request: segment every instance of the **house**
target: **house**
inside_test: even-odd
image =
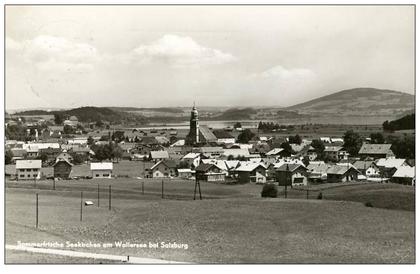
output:
[[[400,166],[395,172],[392,177],[391,181],[397,183],[402,184],[415,186],[415,167],[413,167],[406,165],[408,166]]]
[[[181,158],[181,161],[188,163],[188,166],[194,169],[200,164],[200,154],[198,153],[194,153],[192,152],[187,154]]]
[[[16,160],[21,160],[25,159],[27,155],[27,151],[25,149],[21,148],[12,148],[11,151],[13,155],[12,160],[12,162],[16,163]]]
[[[307,185],[308,180],[307,179],[307,170],[305,166],[298,164],[290,164],[286,163],[281,166],[276,170],[277,180],[279,184],[283,186],[286,185],[296,186],[301,185]]]
[[[201,163],[208,164],[213,164],[215,165],[219,168],[221,172],[225,173],[225,175],[228,175],[229,173],[228,169],[226,165],[226,161],[218,159],[201,159]]]
[[[150,168],[151,177],[154,178],[166,178],[175,177],[177,174],[177,166],[176,161],[172,160],[165,159],[158,162]]]
[[[386,158],[390,158],[395,157],[395,156],[391,149],[392,144],[365,144],[367,143],[363,144],[359,151],[359,156],[363,159],[367,158],[368,157],[374,159]]]
[[[380,175],[380,171],[379,167],[375,164],[375,162],[371,160],[365,161],[360,160],[355,162],[354,161],[353,165],[356,169],[360,171],[364,176],[369,177],[379,177]]]
[[[355,181],[357,180],[360,173],[353,165],[349,164],[345,164],[341,165],[334,165],[327,169],[327,182],[330,183],[347,182],[351,181]]]
[[[264,159],[265,166],[267,166],[267,177],[270,179],[276,179],[277,177],[276,172],[278,168],[285,164],[298,164],[304,166],[303,162],[301,160],[297,159],[284,158],[275,160],[274,161],[270,161],[270,158],[266,158],[268,159]]]
[[[376,161],[376,165],[380,170],[381,177],[390,178],[391,178],[396,171],[400,166],[406,166],[408,165],[405,159],[395,158],[391,157],[393,158],[383,158],[379,159]]]
[[[34,159],[38,157],[39,155],[39,148],[37,146],[31,145],[33,146],[27,146],[26,149],[26,157],[29,159]]]
[[[73,161],[73,157],[66,151],[64,150],[63,152],[59,154],[56,158],[56,161],[62,159],[67,160],[65,161],[71,162]]]
[[[92,173],[92,178],[112,178],[113,164],[112,162],[97,162],[95,163],[91,163],[90,165],[90,169]]]
[[[149,157],[150,159],[156,163],[159,161],[166,160],[164,159],[169,159],[169,156],[168,151],[164,150],[159,150],[161,151],[151,151]]]
[[[332,166],[322,161],[316,161],[318,162],[313,161],[315,162],[310,162],[308,166],[307,165],[308,175],[308,180],[314,182],[322,182],[327,180],[327,170]]]
[[[197,180],[201,180],[209,182],[213,182],[224,181],[225,179],[226,174],[216,165],[212,163],[207,164],[203,163],[196,168],[196,178]]]
[[[251,183],[249,182],[263,184],[267,182],[266,173],[266,168],[263,163],[242,162],[241,163],[235,170],[237,174],[239,183]]]
[[[300,158],[308,157],[309,161],[314,161],[317,157],[318,156],[316,151],[312,146],[308,145],[307,145],[297,153],[294,157],[302,157]],[[293,146],[292,147],[293,149]]]
[[[326,157],[337,162],[341,160],[347,160],[349,155],[342,146],[326,146],[324,150]]]
[[[17,160],[16,163],[16,170],[17,180],[33,180],[40,179],[41,177],[41,171],[42,161],[40,160]]]
[[[213,133],[216,137],[217,138],[216,143],[219,144],[231,144],[235,143],[235,137],[234,137],[228,132],[224,130],[214,130]]]
[[[199,139],[200,143],[208,143],[206,144],[212,143],[216,143],[218,139],[208,127],[204,125],[200,125],[199,128]]]
[[[55,162],[53,166],[54,172],[54,178],[67,179],[69,179],[72,169],[73,164],[72,164],[67,160],[63,158],[58,158],[56,162]]]
[[[189,169],[177,169],[178,177],[184,179],[191,179],[195,176],[194,175],[195,172],[188,168]]]

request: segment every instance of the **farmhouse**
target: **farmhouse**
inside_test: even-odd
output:
[[[363,159],[368,157],[373,159],[386,158],[395,157],[395,156],[391,149],[391,144],[365,144],[364,143],[359,151],[359,156]]]
[[[400,166],[396,171],[392,177],[392,182],[409,185],[415,185],[415,167],[407,166]]]
[[[238,166],[235,170],[238,176],[238,182],[241,183],[259,183],[263,184],[266,183],[266,168],[263,163],[242,162],[239,167]]]
[[[208,147],[209,146],[205,147],[195,148],[194,147],[193,152],[197,152],[207,158],[216,158],[220,157],[223,153],[223,148],[221,147]]]
[[[200,163],[200,154],[198,153],[189,153],[184,156],[183,156],[181,160],[184,162],[188,163],[188,166],[194,168],[196,168]]]
[[[275,148],[266,153],[266,157],[270,158],[285,157],[291,156],[282,148]]]
[[[328,158],[329,158],[337,162],[341,160],[347,160],[349,154],[345,151],[343,147],[339,146],[326,146],[324,152]]]
[[[213,133],[216,136],[217,140],[216,142],[219,144],[231,144],[235,143],[235,138],[228,132],[224,130],[214,130]]]
[[[324,163],[326,162],[320,161],[318,162],[310,162],[308,166],[307,165],[308,175],[308,179],[311,181],[315,182],[319,182],[326,181],[327,179],[327,171],[331,166],[331,165]]]
[[[353,166],[357,169],[364,175],[367,177],[376,177],[380,176],[380,171],[374,161],[357,161],[353,163]]]
[[[224,181],[225,179],[225,173],[216,165],[211,163],[207,164],[203,163],[196,168],[196,178],[199,180],[210,182]]]
[[[90,167],[92,174],[92,178],[112,178],[113,164],[112,162],[98,162],[96,163],[92,163],[91,162]]]
[[[42,161],[40,160],[17,160],[16,163],[16,169],[17,179],[20,180],[29,180],[40,179],[41,177],[41,171]]]
[[[193,177],[193,173],[194,173],[191,169],[187,168],[188,169],[177,169],[178,177],[185,179],[191,179]]]
[[[393,158],[381,158],[376,161],[376,165],[380,170],[381,175],[387,178],[391,178],[397,169],[402,166],[406,166],[409,164],[407,164],[405,159]]]
[[[327,182],[330,183],[346,182],[353,181],[357,180],[359,173],[360,173],[354,166],[350,165],[334,165],[327,169]]]
[[[240,148],[238,149],[224,149],[223,152],[223,157],[227,159],[232,158],[232,159],[236,159],[242,157],[249,158],[250,154],[248,149],[244,149]],[[259,155],[258,156],[259,158]]]
[[[175,161],[166,159],[160,161],[151,167],[150,170],[153,179],[154,178],[166,178],[175,177],[177,169],[176,170],[177,165]]]
[[[71,174],[73,164],[72,164],[67,160],[63,158],[58,158],[56,162],[55,162],[53,166],[54,170],[54,178],[67,179],[70,177],[70,172]]]
[[[303,165],[297,164],[284,164],[276,170],[277,180],[280,186],[281,185],[290,185],[294,186],[301,185],[307,185],[307,169]]]

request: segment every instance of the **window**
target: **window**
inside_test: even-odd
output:
[[[103,174],[103,177],[109,177],[109,174]]]
[[[28,174],[27,177],[30,178],[30,174]]]
[[[99,177],[99,174],[96,174],[95,177]]]
[[[26,169],[27,172],[30,172],[32,170],[30,169]]]
[[[33,174],[34,179],[36,177],[38,176],[35,174]]]
[[[21,175],[18,177],[23,178],[26,176],[24,174],[19,174]]]
[[[37,169],[33,169],[34,173],[35,172],[39,171]]]

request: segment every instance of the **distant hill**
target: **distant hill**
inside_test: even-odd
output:
[[[391,121],[385,121],[383,124],[383,129],[386,130],[391,131],[404,130],[415,129],[415,113],[414,113],[407,115],[399,119]]]
[[[151,108],[147,108],[129,107],[110,107],[108,108],[113,110],[120,111],[130,112],[143,111],[159,112],[172,113],[183,113],[184,111],[182,109],[178,108],[163,107]]]
[[[250,108],[232,108],[226,110],[220,114],[213,117],[212,118],[212,119],[217,120],[247,120],[251,119],[252,115],[257,113],[256,109]]]
[[[118,111],[103,107],[98,107],[86,106],[88,107],[83,107],[62,111],[57,111],[53,112],[54,114],[59,113],[68,116],[76,116],[80,122],[89,122],[104,121],[113,123],[122,122],[141,122],[145,123],[147,122],[146,118],[140,115],[125,112],[121,111]]]
[[[52,113],[48,111],[44,110],[26,110],[28,111],[23,111],[15,113],[13,114],[16,115],[23,115],[21,116],[30,115],[52,115]]]
[[[397,117],[409,111],[414,111],[414,95],[391,90],[384,90],[372,88],[357,88],[353,89],[345,90],[325,96],[286,108],[288,110],[293,110],[297,111],[301,114],[317,115],[321,116],[325,115],[354,116],[392,116]]]

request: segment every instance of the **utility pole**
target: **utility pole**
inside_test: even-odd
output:
[[[81,193],[80,211],[80,222],[82,222],[83,207],[83,190]]]
[[[39,205],[38,200],[39,200],[38,198],[39,194],[37,192],[36,194],[36,228],[38,228],[38,222],[39,218],[38,205]]]
[[[161,198],[164,199],[164,180],[162,179],[161,195]]]
[[[109,200],[109,210],[111,210],[111,185],[109,185],[109,194],[108,192]]]
[[[98,183],[97,188],[97,202],[98,200],[97,205],[99,208],[100,206],[100,187]]]

